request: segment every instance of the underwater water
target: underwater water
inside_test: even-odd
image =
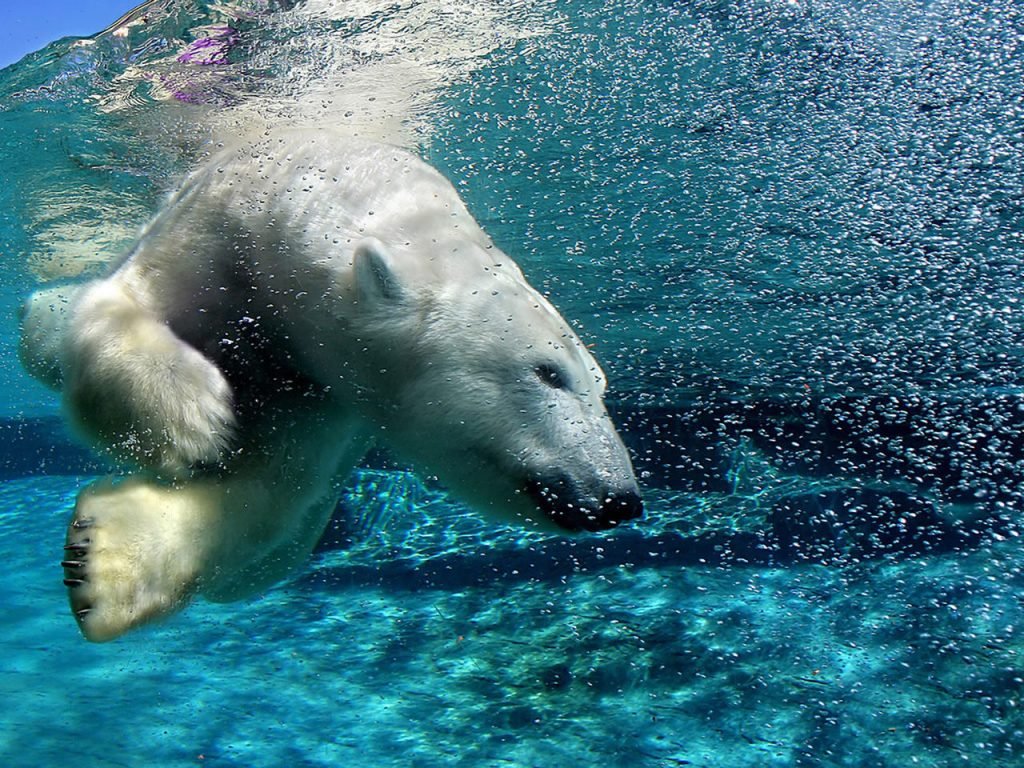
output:
[[[78,765],[369,766],[880,766],[1020,765],[1024,757],[1021,510],[1024,335],[1020,282],[1024,237],[1024,10],[1017,2],[653,1],[498,3],[154,0],[89,41],[62,40],[0,72],[0,144],[7,183],[0,185],[0,385],[0,552],[8,566],[0,629],[0,763],[7,766]],[[68,516],[79,488],[110,469],[77,445],[60,424],[58,400],[19,369],[15,307],[37,284],[99,271],[122,250],[176,180],[224,133],[280,121],[346,121],[397,136],[452,178],[479,221],[593,345],[609,376],[609,406],[631,449],[645,495],[646,517],[610,533],[568,537],[528,533],[484,520],[379,454],[351,478],[335,517],[309,564],[286,583],[239,604],[195,604],[182,614],[103,646],[84,642],[70,616],[59,563]]]

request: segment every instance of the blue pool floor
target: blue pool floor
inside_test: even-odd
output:
[[[1024,649],[1020,638],[1022,578],[1018,540],[995,542],[969,552],[872,561],[850,566],[633,566],[621,559],[539,579],[511,578],[487,566],[441,586],[374,576],[374,565],[338,550],[321,551],[295,581],[235,605],[196,604],[177,617],[109,644],[92,646],[80,638],[67,610],[59,566],[65,516],[84,478],[54,476],[9,482],[0,487],[2,554],[7,569],[0,637],[4,662],[0,669],[0,764],[7,766],[468,766],[883,766],[1018,765],[1024,750]]]

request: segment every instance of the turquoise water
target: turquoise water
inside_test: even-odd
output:
[[[253,600],[229,606],[195,605],[185,614],[110,645],[82,642],[65,610],[57,562],[65,514],[83,477],[48,476],[3,485],[5,558],[10,573],[4,614],[3,753],[5,765],[79,765],[376,766],[608,764],[618,766],[950,765],[977,758],[989,765],[1017,765],[1020,749],[1019,589],[1024,585],[1017,541],[963,552],[837,567],[710,565],[658,538],[523,545],[507,532],[482,550],[447,547],[444,537],[431,538],[427,563],[388,558],[384,544],[353,553],[323,552],[292,582]]]
[[[760,766],[1019,765],[1024,753],[1020,523],[1022,462],[1020,262],[1024,179],[1024,10],[1014,3],[589,2],[483,5],[482,19],[421,4],[222,3],[155,1],[91,42],[60,41],[0,73],[0,145],[9,169],[0,188],[1,365],[0,549],[9,571],[1,625],[0,762],[5,765],[464,766]],[[648,515],[628,528],[596,537],[541,537],[488,523],[376,454],[350,483],[336,517],[307,568],[262,596],[232,605],[194,604],[183,614],[104,646],[86,644],[68,613],[59,563],[67,516],[78,488],[106,470],[61,430],[56,399],[21,373],[16,356],[15,304],[39,282],[102,269],[218,132],[258,118],[379,120],[382,113],[361,105],[364,72],[410,58],[418,63],[408,91],[373,95],[403,121],[402,136],[454,180],[482,224],[579,328],[609,371],[611,405],[641,473]],[[442,45],[422,29],[453,24]]]

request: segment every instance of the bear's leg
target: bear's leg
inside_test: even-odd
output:
[[[338,494],[337,480],[354,466],[369,445],[364,427],[352,417],[310,408],[277,410],[260,425],[261,440],[234,460],[223,475],[203,475],[169,485],[141,475],[118,483],[103,480],[81,492],[68,532],[64,565],[71,607],[84,635],[92,641],[110,640],[139,625],[181,609],[197,592],[218,601],[238,599],[275,583],[309,555],[333,511]]]
[[[79,294],[63,345],[63,392],[65,405],[74,425],[112,454],[168,475],[180,475],[197,465],[218,463],[231,437],[234,423],[231,388],[219,369],[203,355],[175,335],[167,325],[141,305],[124,287],[112,279],[92,283]]]

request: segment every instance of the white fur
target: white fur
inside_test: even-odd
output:
[[[218,368],[176,335],[117,281],[98,281],[80,292],[64,341],[62,377],[66,410],[82,433],[115,456],[174,475],[185,472],[193,465],[218,461],[231,436],[233,418],[230,388]]]
[[[72,602],[87,638],[101,641],[180,607],[193,593],[233,600],[277,580],[309,553],[333,509],[338,485],[373,441],[383,442],[478,507],[504,517],[550,523],[527,492],[531,480],[556,474],[572,487],[576,503],[597,509],[611,493],[636,490],[629,460],[602,403],[606,380],[596,362],[555,309],[527,283],[520,270],[480,229],[453,188],[438,172],[403,150],[324,131],[305,131],[270,135],[262,143],[228,148],[195,174],[152,221],[125,259],[108,277],[69,291],[67,306],[42,293],[28,303],[22,355],[43,379],[62,387],[70,420],[100,448],[151,472],[124,481],[91,486],[79,499],[68,543],[83,558],[69,568]],[[536,372],[543,365],[559,368],[561,387],[546,386]]]

